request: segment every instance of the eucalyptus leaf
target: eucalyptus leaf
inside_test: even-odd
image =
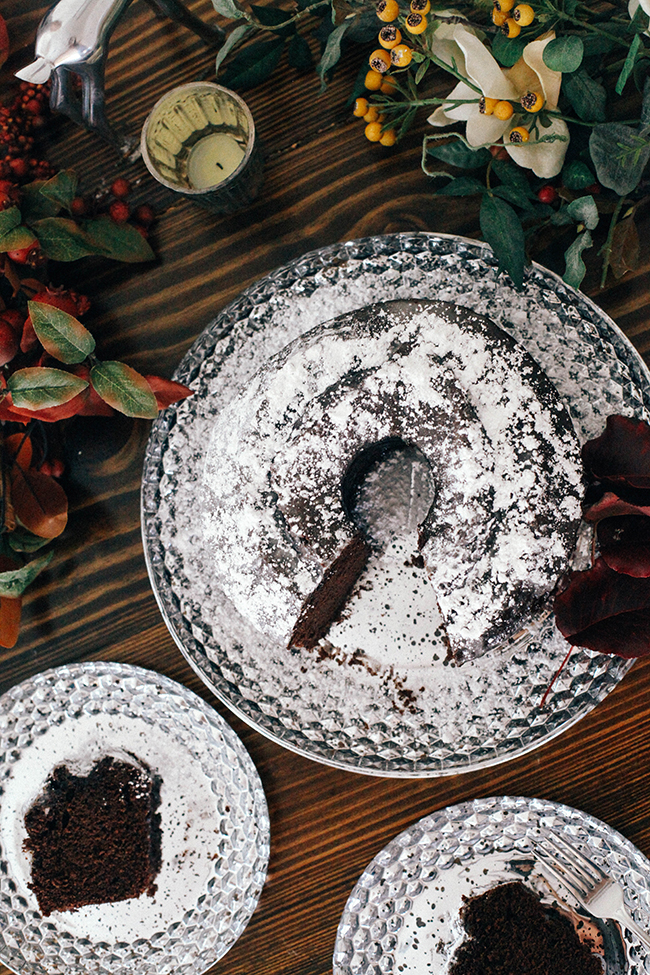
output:
[[[492,53],[496,60],[504,67],[511,67],[518,61],[522,54],[527,42],[525,37],[507,38],[500,32],[494,36],[492,43]]]
[[[606,115],[606,106],[607,96],[604,87],[587,73],[586,69],[582,68],[572,73],[563,75],[562,84],[562,90],[570,102],[579,118],[588,122],[604,122]]]
[[[568,214],[566,205],[559,210],[554,212],[550,219],[551,224],[557,226],[564,226],[572,224],[574,222],[570,215]]]
[[[591,185],[596,181],[593,172],[583,162],[577,161],[573,161],[562,168],[562,182],[565,187],[572,190],[581,190]]]
[[[450,142],[426,147],[428,154],[458,168],[470,170],[487,166],[492,157],[487,149],[474,150],[458,140]]]
[[[7,381],[7,387],[11,393],[15,407],[36,410],[61,405],[72,399],[89,386],[88,382],[73,374],[53,367],[36,366],[18,370],[11,375]]]
[[[259,41],[245,47],[233,58],[224,72],[221,81],[227,87],[242,90],[247,90],[267,80],[279,63],[285,43],[283,38],[275,37],[267,41]]]
[[[91,369],[91,384],[100,397],[116,410],[132,417],[151,418],[156,417],[158,410],[155,396],[143,376],[127,365],[116,361],[100,362]]]
[[[569,285],[575,288],[579,288],[583,280],[586,273],[586,267],[582,258],[582,253],[593,245],[593,241],[589,229],[579,234],[575,240],[565,252],[565,272],[562,279]]]
[[[81,363],[95,350],[95,341],[92,335],[77,319],[60,309],[42,302],[29,301],[28,306],[29,314],[36,334],[44,348],[50,355],[67,364]]]
[[[215,74],[218,75],[221,66],[226,57],[237,47],[241,44],[247,34],[251,33],[254,29],[253,25],[244,24],[236,27],[228,34],[223,44],[217,54],[215,62]]]
[[[549,41],[543,51],[543,60],[546,66],[552,70],[563,73],[575,72],[581,65],[584,54],[584,47],[582,39],[575,35],[563,35]]]
[[[288,60],[289,65],[298,71],[303,72],[311,70],[314,65],[313,57],[308,43],[304,37],[296,32],[290,39],[287,50]]]
[[[643,130],[650,128],[650,78],[646,78],[644,83],[643,92],[643,97],[640,115],[640,124]],[[646,134],[645,131],[641,134]]]
[[[273,6],[265,6],[257,4],[251,4],[250,9],[260,24],[264,26],[273,27],[280,26],[292,18],[289,12]]]
[[[237,5],[233,0],[212,0],[213,6],[217,13],[231,20],[236,20],[241,19],[246,15]]]
[[[626,196],[639,184],[650,155],[650,141],[632,128],[619,123],[608,123],[594,127],[590,136],[589,149],[599,182],[607,188],[612,189],[620,196]]]
[[[35,579],[50,563],[55,553],[50,552],[31,561],[19,569],[0,572],[0,597],[11,598],[19,598],[27,588]]]
[[[566,208],[566,213],[577,223],[583,223],[588,230],[593,230],[598,225],[599,219],[598,209],[593,197],[589,195],[587,195],[571,201]]]
[[[19,552],[30,553],[38,550],[48,544],[52,539],[41,537],[26,529],[22,525],[17,525],[15,529],[6,536],[9,548],[14,552]]]
[[[61,205],[69,210],[71,202],[77,194],[78,179],[76,173],[71,170],[62,170],[53,177],[42,184],[40,191],[41,195],[54,202]]]
[[[492,248],[498,261],[499,272],[506,269],[517,288],[521,288],[523,282],[524,266],[526,262],[524,231],[515,210],[503,200],[487,194],[483,196],[480,212],[480,224],[483,237]]]
[[[447,185],[436,191],[438,196],[463,196],[476,195],[486,191],[485,184],[474,178],[469,176],[459,176],[451,180]]]
[[[325,49],[322,55],[321,60],[316,69],[324,85],[327,73],[338,63],[341,55],[341,45],[343,38],[349,27],[349,22],[345,21],[334,29],[329,35]]]

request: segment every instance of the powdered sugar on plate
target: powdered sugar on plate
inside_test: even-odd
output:
[[[578,650],[555,685],[544,711],[538,705],[568,647],[548,618],[522,642],[459,668],[443,663],[446,653],[433,618],[426,620],[426,651],[423,644],[421,587],[413,570],[402,573],[396,589],[386,592],[391,569],[377,565],[374,592],[386,604],[399,606],[402,627],[389,623],[366,657],[339,648],[328,653],[291,652],[251,627],[213,580],[196,504],[213,420],[267,360],[308,329],[377,300],[429,298],[455,302],[493,320],[520,342],[549,376],[569,410],[580,441],[599,435],[609,412],[647,416],[650,386],[644,364],[614,324],[589,301],[540,268],[531,268],[522,293],[497,274],[489,250],[474,242],[423,234],[368,239],[315,252],[260,281],[223,312],[191,349],[176,375],[198,391],[154,424],[145,466],[143,489],[143,530],[152,585],[170,629],[189,661],[217,695],[257,728],[287,746],[318,760],[375,774],[416,776],[444,774],[504,760],[544,742],[590,710],[618,681],[630,663]],[[353,613],[345,624],[354,628]]]

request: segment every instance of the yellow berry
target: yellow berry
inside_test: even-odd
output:
[[[392,23],[383,27],[379,33],[378,38],[382,48],[389,50],[398,45],[401,41],[402,36],[400,30]]]
[[[367,112],[370,107],[367,98],[360,97],[355,100],[355,103],[353,111],[353,115],[356,117],[363,118]]]
[[[518,36],[521,31],[520,25],[510,16],[501,27],[502,33],[508,38],[513,38]]]
[[[369,105],[367,113],[363,117],[365,122],[370,123],[370,122],[381,121],[383,120],[383,115],[381,115],[377,106]]]
[[[487,115],[492,115],[499,101],[498,99],[485,96],[482,96],[479,100],[479,113]]]
[[[497,102],[493,109],[493,113],[499,120],[505,121],[512,117],[514,110],[512,104],[508,101],[503,100]]]
[[[382,134],[382,124],[378,121],[374,121],[367,124],[365,128],[365,135],[368,140],[372,142],[379,142]]]
[[[491,15],[493,23],[498,27],[502,27],[508,18],[508,12],[498,10],[496,6],[492,9],[492,15]]]
[[[386,74],[382,76],[382,83],[379,90],[385,94],[390,94],[394,93],[397,84],[394,78],[390,74]]]
[[[396,19],[399,13],[399,8],[397,0],[379,0],[376,6],[376,12],[379,19],[385,22],[390,22]]]
[[[540,111],[544,104],[544,99],[542,94],[532,91],[528,91],[521,97],[520,102],[523,108],[528,112],[534,113]]]
[[[382,75],[379,71],[371,70],[367,72],[365,80],[365,86],[368,90],[375,91],[380,89],[382,82]]]
[[[412,59],[412,50],[407,44],[398,44],[390,53],[391,62],[394,66],[399,68],[408,66]]]
[[[379,140],[380,144],[384,146],[391,146],[395,145],[396,141],[396,133],[394,129],[387,129],[383,131]]]
[[[509,134],[508,139],[511,144],[520,144],[529,141],[529,132],[524,126],[517,126],[512,129]]]
[[[515,0],[494,0],[494,7],[497,11],[502,12],[508,12],[513,8],[515,4]]]
[[[416,35],[424,32],[427,26],[427,18],[419,13],[410,13],[406,19],[405,22],[406,29],[411,33]]]
[[[372,52],[369,59],[371,69],[381,74],[385,73],[391,65],[391,57],[382,47]]]
[[[520,27],[524,27],[528,26],[533,22],[535,15],[533,8],[528,4],[519,4],[513,9],[512,16],[515,21]]]
[[[411,12],[418,13],[422,15],[426,15],[430,12],[431,8],[430,0],[411,0],[410,7]]]

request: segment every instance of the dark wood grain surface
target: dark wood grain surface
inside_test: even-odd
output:
[[[52,566],[29,593],[21,636],[14,650],[0,651],[0,692],[41,670],[72,661],[115,660],[153,668],[190,687],[223,714],[245,743],[261,775],[270,808],[272,843],[268,880],[250,924],[234,947],[211,971],[225,975],[323,975],[330,971],[336,928],[347,897],[366,864],[391,838],[417,819],[444,806],[476,797],[506,794],[542,797],[576,806],[607,822],[650,856],[650,770],[648,766],[650,661],[638,661],[615,691],[587,717],[557,739],[527,755],[491,769],[431,780],[381,779],[334,770],[288,752],[251,729],[221,706],[184,661],[160,616],[147,578],[140,535],[139,488],[148,424],[126,420],[76,420],[67,431],[65,485],[73,506],[68,528],[57,544]],[[343,240],[393,231],[424,230],[479,236],[475,200],[435,198],[418,162],[425,118],[398,148],[389,151],[367,143],[345,104],[359,61],[347,60],[323,95],[316,75],[298,75],[283,64],[270,81],[246,94],[266,150],[265,184],[257,202],[232,218],[213,217],[156,185],[141,163],[126,164],[108,147],[63,119],[51,128],[50,160],[78,171],[89,191],[123,174],[138,182],[136,199],[151,203],[159,215],[152,237],[157,262],[136,267],[92,260],[60,269],[62,278],[90,296],[94,307],[88,319],[103,357],[124,359],[142,371],[170,375],[189,346],[214,315],[254,280],[309,250]],[[107,75],[107,91],[112,121],[137,133],[154,101],[173,85],[213,75],[214,54],[186,30],[155,18],[148,6],[136,1],[113,37]],[[637,271],[599,291],[597,266],[591,267],[584,289],[616,320],[642,354],[650,352],[650,214],[640,212],[641,262]],[[34,0],[3,0],[2,11],[10,27],[13,53],[8,68],[16,69],[30,61],[36,26],[47,6]],[[207,20],[217,20],[208,0],[191,4]],[[550,264],[556,256],[551,246],[541,256]]]

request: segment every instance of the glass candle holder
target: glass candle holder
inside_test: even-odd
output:
[[[165,94],[154,106],[143,126],[141,143],[143,160],[151,173],[162,184],[214,212],[224,214],[232,213],[248,205],[256,196],[261,185],[263,165],[261,149],[256,138],[254,121],[248,106],[236,93],[212,83],[197,82],[178,87]]]

